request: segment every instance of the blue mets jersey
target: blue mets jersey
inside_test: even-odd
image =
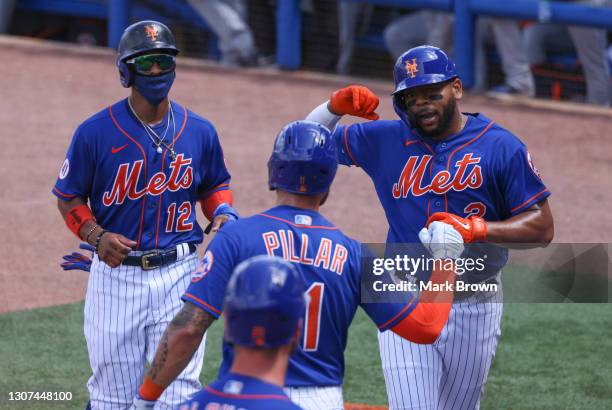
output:
[[[300,407],[293,403],[280,387],[263,381],[259,379],[235,373],[228,373],[199,392],[191,399],[180,405],[179,410],[300,410]]]
[[[410,313],[418,301],[418,296],[407,291],[399,303],[361,303],[361,260],[362,252],[360,243],[346,236],[336,227],[317,212],[288,206],[278,206],[262,213],[226,225],[211,242],[200,265],[182,299],[200,307],[216,317],[221,315],[226,286],[234,267],[244,260],[256,255],[278,256],[295,264],[305,280],[309,302],[304,323],[302,343],[291,357],[286,380],[286,386],[321,386],[342,384],[344,372],[344,350],[346,346],[348,329],[358,306],[361,306],[381,331],[390,329]],[[228,371],[233,358],[231,346],[223,344],[223,362],[220,369],[221,375]]]
[[[203,232],[196,219],[195,202],[219,190],[229,189],[230,176],[224,164],[222,151],[217,134],[211,123],[172,101],[166,117],[152,129],[167,143],[158,150],[153,138],[147,133],[124,99],[91,117],[79,126],[74,135],[53,191],[59,199],[68,200],[78,197],[88,200],[97,221],[104,229],[121,234],[137,242],[136,250],[163,249],[183,242],[200,243],[203,238]],[[175,156],[167,147],[173,148]]]
[[[359,166],[371,177],[389,224],[387,243],[419,243],[418,234],[430,215],[436,212],[448,212],[464,217],[477,215],[488,221],[499,221],[507,219],[522,212],[550,195],[524,144],[511,133],[480,114],[466,114],[468,118],[464,128],[458,133],[442,141],[437,141],[421,136],[400,120],[382,120],[336,127],[333,135],[339,147],[339,160],[342,164]],[[487,265],[483,276],[496,274],[507,262],[507,249],[486,244],[469,245],[468,252],[475,255],[487,253]]]

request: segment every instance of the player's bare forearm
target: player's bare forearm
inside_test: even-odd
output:
[[[156,352],[154,360],[146,375],[149,378],[156,384],[165,388],[183,371],[198,348],[206,331],[215,319],[212,315],[207,312],[188,302],[187,301],[181,310],[168,326],[161,339]]]
[[[85,204],[84,200],[78,197],[76,197],[68,201],[57,198],[57,203],[58,209],[63,219],[64,218],[65,219],[70,209],[71,209],[79,205]]]
[[[551,210],[547,200],[544,200],[521,213],[504,221],[494,222],[487,222],[487,242],[498,243],[504,244],[508,247],[518,249],[524,249],[547,245],[552,241],[554,234],[554,224]]]
[[[79,237],[87,242],[91,245],[96,247],[96,251],[100,259],[111,267],[114,268],[119,266],[132,249],[137,243],[122,235],[111,232],[104,232],[103,227],[98,224],[95,219],[90,219],[83,223],[79,230]],[[86,202],[80,198],[74,198],[69,201],[58,199],[58,208],[65,221],[69,212],[74,208],[81,205],[86,205]]]

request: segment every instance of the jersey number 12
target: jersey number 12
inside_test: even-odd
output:
[[[178,219],[177,216],[177,203],[172,203],[168,208],[168,217],[166,227],[166,232],[172,232],[174,228],[174,222],[177,218],[176,225],[176,232],[187,232],[193,230],[193,223],[188,221],[191,215],[192,209],[190,201],[184,201],[178,208]]]

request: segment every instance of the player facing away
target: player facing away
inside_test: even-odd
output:
[[[229,371],[222,377],[213,382],[184,404],[178,410],[209,409],[284,410],[300,410],[298,406],[293,403],[283,390],[289,357],[299,343],[306,303],[305,296],[305,284],[303,278],[293,265],[279,258],[261,255],[253,257],[239,264],[231,276],[226,289],[224,302],[225,322],[224,340],[235,349],[235,358]]]
[[[389,225],[387,243],[416,243],[421,227],[434,221],[443,221],[455,227],[469,245],[464,257],[485,258],[484,270],[465,272],[461,281],[500,284],[500,273],[507,260],[507,249],[493,244],[504,244],[508,247],[546,246],[553,238],[553,220],[547,199],[550,194],[523,143],[509,131],[479,113],[463,113],[458,106],[464,91],[453,63],[441,49],[430,46],[421,46],[409,50],[397,59],[394,70],[395,90],[392,104],[400,120],[377,121],[335,127],[342,114],[347,114],[377,120],[378,99],[367,87],[350,86],[333,93],[330,100],[313,110],[306,118],[334,129],[332,137],[337,145],[340,164],[360,166],[372,179]],[[432,346],[417,345],[384,330],[378,334],[390,409],[477,409],[500,334],[502,307],[501,286],[498,292],[476,294],[454,302],[448,321],[439,339]]]
[[[225,166],[218,136],[212,124],[168,98],[175,75],[175,57],[178,53],[172,33],[165,25],[154,21],[143,21],[132,25],[125,30],[119,44],[117,62],[122,84],[131,89],[130,96],[108,107],[86,120],[76,130],[53,191],[58,199],[58,207],[69,229],[77,236],[95,247],[85,301],[84,326],[92,375],[87,384],[92,409],[125,409],[130,407],[143,376],[145,362],[150,361],[164,329],[181,307],[180,297],[188,286],[191,274],[197,267],[196,245],[202,242],[203,232],[196,220],[196,201],[200,203],[214,230],[229,219],[237,219],[229,186],[230,176]],[[159,408],[172,408],[200,389],[199,377],[204,350],[203,344],[191,363],[161,399]]]
[[[308,302],[300,344],[290,359],[285,383],[287,395],[300,407],[319,410],[343,408],[344,350],[346,346],[348,329],[359,305],[381,330],[387,330],[419,343],[434,343],[447,318],[453,293],[449,291],[439,292],[425,291],[420,294],[405,292],[397,303],[362,303],[361,285],[362,273],[361,264],[362,248],[360,243],[348,237],[318,212],[327,197],[337,169],[337,151],[328,129],[312,122],[299,121],[288,124],[277,136],[269,163],[269,188],[276,191],[277,207],[224,226],[211,242],[183,298],[185,305],[168,327],[140,390],[140,397],[153,401],[184,367],[199,344],[205,331],[223,312],[223,298],[231,273],[240,262],[257,255],[277,256],[293,264],[305,280]],[[455,229],[445,223],[436,223],[421,233],[423,241],[435,257],[457,258],[463,250],[463,239]],[[224,377],[232,366],[235,352],[226,342],[223,347],[223,360],[219,374]],[[440,284],[454,281],[454,273],[441,270],[433,274],[432,281]]]

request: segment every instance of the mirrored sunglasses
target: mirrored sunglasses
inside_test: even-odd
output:
[[[137,73],[146,75],[151,73],[154,65],[157,64],[162,72],[163,73],[169,72],[175,69],[176,64],[175,61],[175,56],[170,55],[166,54],[149,54],[136,57],[126,62],[133,65]]]

